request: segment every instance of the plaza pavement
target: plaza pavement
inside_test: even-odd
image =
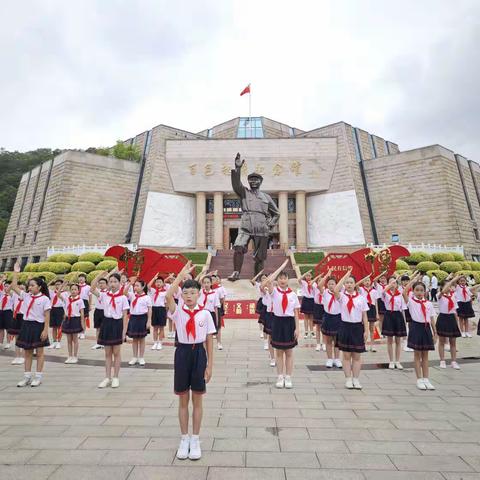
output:
[[[355,479],[374,480],[441,480],[480,479],[480,359],[460,360],[462,371],[440,370],[435,360],[430,377],[437,391],[417,391],[411,364],[413,353],[402,353],[402,362],[409,367],[402,371],[385,370],[386,348],[382,341],[377,352],[363,354],[366,367],[361,376],[363,391],[345,391],[343,372],[336,370],[313,370],[306,367],[324,365],[325,354],[314,351],[315,342],[301,339],[295,354],[294,388],[289,390],[274,389],[275,369],[269,366],[255,321],[231,320],[224,331],[224,352],[215,351],[213,377],[205,397],[204,421],[201,434],[203,457],[198,461],[179,461],[174,457],[179,438],[176,398],[172,392],[173,376],[173,346],[169,345],[159,352],[146,351],[147,368],[127,367],[121,369],[120,388],[100,390],[96,386],[104,376],[103,368],[97,365],[103,358],[103,352],[90,350],[94,338],[92,330],[80,346],[81,365],[65,365],[56,360],[65,359],[65,340],[61,350],[49,351],[43,383],[39,388],[16,388],[16,384],[22,377],[23,366],[10,366],[11,353],[0,352],[0,480],[114,479],[118,480],[221,479],[236,480]],[[472,339],[459,339],[460,357],[480,357],[480,336]],[[130,360],[130,345],[123,345],[123,361]]]

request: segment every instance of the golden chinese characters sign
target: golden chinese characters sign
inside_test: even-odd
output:
[[[175,191],[189,193],[200,191],[207,192],[223,191],[231,192],[230,170],[233,169],[235,153],[240,152],[245,161],[242,171],[242,177],[246,185],[246,175],[254,171],[264,176],[262,191],[294,191],[301,190],[309,192],[323,191],[329,188],[337,156],[337,138],[322,138],[274,139],[171,140],[166,141],[166,162]]]

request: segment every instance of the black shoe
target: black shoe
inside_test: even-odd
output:
[[[238,271],[234,271],[227,279],[232,282],[239,280],[240,273]]]

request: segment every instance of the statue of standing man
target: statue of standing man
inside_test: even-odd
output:
[[[238,280],[240,275],[243,263],[244,255],[247,252],[249,240],[253,238],[254,246],[254,272],[256,274],[262,270],[267,253],[270,232],[271,228],[277,224],[280,215],[277,206],[269,195],[260,191],[260,186],[263,180],[262,175],[254,172],[247,177],[250,188],[246,188],[241,181],[241,169],[245,161],[240,158],[240,153],[237,153],[235,160],[235,168],[231,170],[231,175],[232,187],[235,193],[240,197],[242,210],[241,225],[234,246],[234,253],[233,262],[234,272],[227,278],[231,281]]]

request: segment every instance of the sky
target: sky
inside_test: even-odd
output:
[[[265,116],[306,131],[341,120],[399,144],[401,151],[438,143],[480,163],[480,81],[480,3],[476,0],[431,0],[393,2],[381,0],[294,0],[189,1],[140,0],[65,0],[19,1],[5,0],[0,3],[0,67],[0,148],[24,151],[37,148],[84,148],[110,145],[163,123],[195,133],[238,116],[248,116],[248,99],[238,94],[250,82],[252,86],[252,116]]]

